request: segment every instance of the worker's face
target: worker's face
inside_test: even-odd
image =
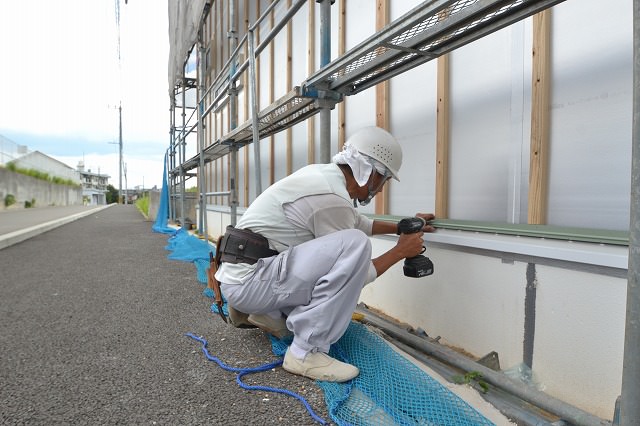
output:
[[[388,173],[383,175],[374,170],[369,179],[368,183],[360,188],[360,193],[358,199],[362,201],[379,193],[383,189],[384,185],[392,176]]]
[[[376,194],[381,191],[382,191],[383,188],[385,183],[392,177],[388,174],[382,175],[376,171],[373,176],[372,186],[373,190]]]

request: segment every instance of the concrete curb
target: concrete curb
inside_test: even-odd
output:
[[[106,208],[110,207],[115,204],[110,204],[104,206],[98,207],[94,209],[75,214],[33,226],[6,234],[0,236],[0,250],[46,232],[53,229],[81,218],[98,212]]]

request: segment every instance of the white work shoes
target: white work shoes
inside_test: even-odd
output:
[[[286,319],[282,317],[275,319],[268,315],[250,314],[247,319],[249,323],[257,327],[279,339],[292,335],[291,331],[287,329],[286,323]]]
[[[288,372],[317,380],[331,382],[344,382],[355,378],[359,373],[359,369],[352,365],[337,360],[322,352],[309,352],[304,359],[298,359],[292,354],[289,348],[284,356],[283,367]]]

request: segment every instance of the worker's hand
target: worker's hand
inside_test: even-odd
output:
[[[417,213],[415,216],[423,219],[428,223],[422,228],[423,232],[435,232],[435,227],[432,226],[429,222],[430,222],[435,219],[435,215],[430,213],[426,214],[427,213]]]
[[[422,253],[424,249],[423,232],[416,232],[418,233],[404,234],[400,235],[396,244],[396,248],[399,254],[404,258],[408,258],[416,256],[421,253]]]

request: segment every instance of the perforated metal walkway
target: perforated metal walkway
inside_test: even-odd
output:
[[[353,95],[480,38],[564,1],[560,0],[442,0],[424,2],[390,24],[312,75],[305,81],[258,114],[259,137],[263,138],[286,129],[318,113],[323,105],[332,107],[346,96]],[[232,146],[241,147],[252,142],[253,120],[249,119],[204,149],[203,156],[205,164],[228,154]],[[198,167],[201,161],[198,154],[183,163],[183,170],[187,171]],[[179,175],[179,168],[171,172]]]

